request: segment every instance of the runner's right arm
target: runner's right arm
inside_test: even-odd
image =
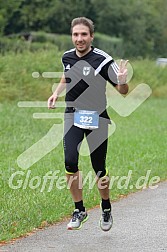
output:
[[[48,102],[48,109],[54,109],[55,107],[55,102],[57,101],[58,97],[62,91],[66,88],[66,81],[64,75],[63,75],[61,79],[59,84],[53,94],[49,97]]]

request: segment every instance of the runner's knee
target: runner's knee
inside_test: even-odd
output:
[[[66,158],[65,163],[65,167],[67,175],[68,174],[72,174],[77,172],[78,170],[78,166],[77,162],[72,162],[74,161],[68,160]]]
[[[105,168],[102,170],[96,170],[94,169],[96,174],[98,178],[102,178],[103,177],[108,176],[108,170],[109,169]]]

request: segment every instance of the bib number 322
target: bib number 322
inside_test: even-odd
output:
[[[77,109],[74,113],[74,125],[80,128],[90,129],[94,129],[98,128],[99,122],[99,116],[97,112],[97,111],[78,110]]]
[[[92,124],[93,118],[90,116],[81,116],[80,118],[80,122],[83,123],[88,123]]]

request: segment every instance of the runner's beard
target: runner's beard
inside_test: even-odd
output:
[[[89,47],[90,46],[85,46],[82,48],[81,46],[81,48],[78,46],[76,46],[77,51],[81,53],[84,53],[88,51]]]

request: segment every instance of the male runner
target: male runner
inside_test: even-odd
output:
[[[84,136],[86,136],[90,152],[91,163],[97,177],[97,182],[100,180],[101,183],[97,183],[101,198],[101,203],[102,215],[100,221],[100,226],[103,231],[108,231],[112,226],[113,221],[111,211],[111,207],[109,191],[109,175],[106,166],[106,159],[108,135],[108,124],[111,123],[106,110],[106,82],[108,81],[122,94],[128,93],[128,86],[126,82],[127,72],[126,66],[128,62],[121,60],[120,67],[114,62],[113,58],[103,51],[92,46],[92,42],[94,37],[94,27],[93,23],[90,19],[83,17],[79,17],[72,20],[71,25],[72,41],[75,48],[65,52],[62,58],[62,62],[64,67],[64,75],[54,93],[48,100],[48,109],[54,108],[56,100],[61,92],[66,88],[66,95],[65,99],[66,103],[64,137],[64,146],[65,166],[67,179],[67,183],[71,181],[70,190],[75,206],[72,218],[67,226],[68,229],[80,229],[82,225],[88,218],[87,212],[83,202],[82,188],[79,183],[81,176],[78,166],[79,148]]]

